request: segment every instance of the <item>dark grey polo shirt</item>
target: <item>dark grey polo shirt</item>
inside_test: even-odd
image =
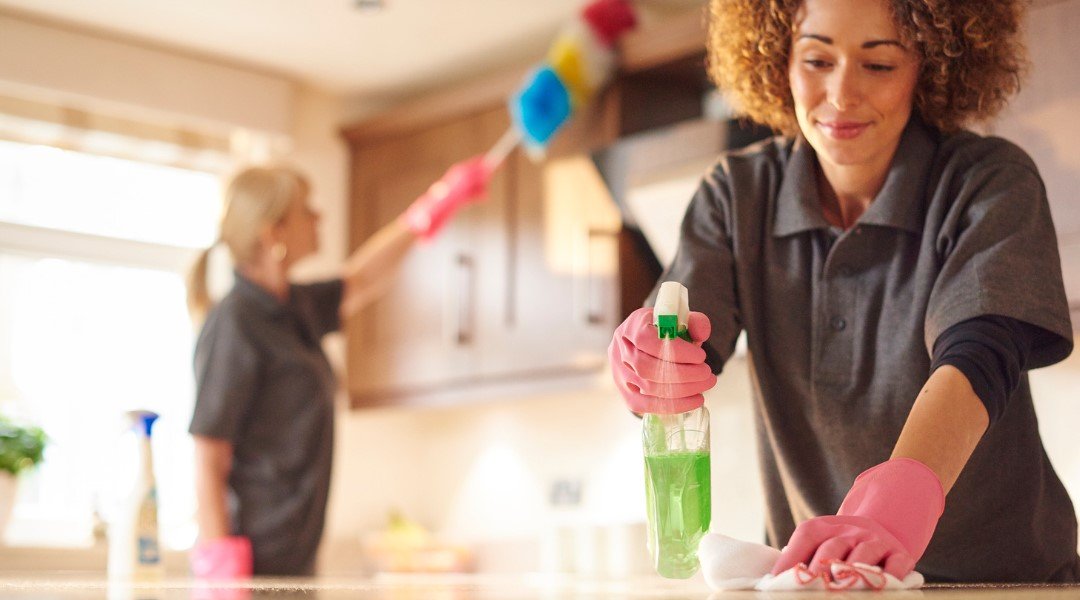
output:
[[[342,298],[342,281],[291,286],[289,303],[284,304],[237,273],[235,287],[210,311],[195,348],[196,403],[190,429],[191,434],[228,440],[234,444],[234,461],[228,483],[230,491],[229,513],[233,534],[248,536],[253,544],[255,574],[312,575],[315,558],[323,528],[330,480],[334,425],[333,400],[336,380],[320,343],[323,336],[339,327],[338,309]]]
[[[1032,352],[1029,368],[1050,365],[1070,354],[1072,334],[1055,235],[1042,181],[1028,155],[1011,143],[966,132],[944,137],[914,117],[906,129],[882,190],[855,225],[845,232],[830,226],[822,216],[815,181],[816,155],[804,139],[776,138],[723,156],[705,177],[684,219],[678,253],[662,279],[680,281],[690,289],[691,308],[709,315],[714,331],[705,346],[710,364],[717,373],[731,354],[739,332],[747,332],[761,465],[767,501],[767,538],[773,546],[785,545],[797,523],[818,515],[835,514],[858,473],[888,459],[915,399],[929,375],[930,351],[938,335],[950,326],[980,315],[1004,315],[1047,330]],[[917,568],[931,581],[1074,581],[1080,578],[1076,517],[1070,500],[1043,450],[1026,373],[1000,421],[989,428],[952,490],[934,537]]]

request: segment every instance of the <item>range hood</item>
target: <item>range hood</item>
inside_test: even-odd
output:
[[[592,157],[622,215],[624,227],[641,233],[660,264],[666,266],[674,257],[683,215],[702,177],[715,162],[722,151],[743,146],[773,134],[769,129],[732,119],[721,120],[699,119],[622,138],[613,145],[594,153]]]

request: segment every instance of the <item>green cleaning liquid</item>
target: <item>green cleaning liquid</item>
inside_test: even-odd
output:
[[[657,572],[664,577],[684,579],[692,576],[698,569],[697,547],[700,541],[709,528],[711,517],[711,494],[710,455],[708,451],[677,451],[645,456],[646,505],[649,522],[648,544]]]

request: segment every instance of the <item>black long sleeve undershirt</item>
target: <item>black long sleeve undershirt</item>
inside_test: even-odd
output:
[[[1009,398],[1019,385],[1021,376],[1025,370],[1033,347],[1038,339],[1048,333],[1041,328],[1012,318],[996,315],[985,315],[958,323],[944,331],[935,341],[930,372],[943,365],[953,365],[966,376],[975,392],[986,408],[991,426],[1004,412]]]

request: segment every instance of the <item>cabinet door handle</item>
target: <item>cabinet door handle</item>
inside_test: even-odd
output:
[[[606,313],[603,302],[604,292],[602,281],[597,264],[594,248],[597,241],[612,240],[617,236],[618,232],[590,227],[587,231],[585,254],[585,275],[583,279],[583,289],[584,321],[586,325],[599,325],[604,323]]]
[[[453,339],[455,345],[463,346],[472,343],[474,331],[474,305],[473,290],[475,281],[475,263],[472,257],[466,254],[460,253],[455,256],[454,263],[456,296],[456,304]]]

